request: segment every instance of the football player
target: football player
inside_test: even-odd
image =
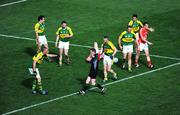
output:
[[[70,27],[67,26],[67,22],[66,21],[62,21],[61,23],[61,27],[59,27],[56,33],[57,36],[56,39],[55,47],[58,47],[59,49],[59,66],[62,66],[62,56],[63,52],[64,52],[66,59],[67,64],[71,63],[70,62],[69,55],[68,56],[69,47],[69,43],[70,45],[69,40],[69,39],[73,37],[73,33]]]
[[[150,68],[153,68],[153,63],[152,65],[149,53],[149,48],[148,48],[149,46],[147,45],[151,45],[154,43],[151,43],[151,42],[147,40],[147,38],[149,31],[152,32],[155,30],[153,28],[149,28],[149,24],[146,22],[145,21],[144,25],[140,30],[139,38],[137,44],[138,44],[136,56],[135,61],[135,66],[138,67],[139,67],[139,63],[138,62],[141,50],[142,51],[146,52],[145,53],[148,64],[149,69]]]

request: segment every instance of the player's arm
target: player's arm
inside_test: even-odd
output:
[[[46,54],[48,58],[49,57],[57,57],[57,55],[55,54]]]
[[[35,27],[35,31],[36,41],[38,45],[40,45],[39,42],[39,35],[38,37],[39,29],[39,24],[36,24]]]
[[[152,45],[152,43],[148,41],[145,37],[147,36],[143,35],[143,30],[140,30],[140,36],[142,40],[143,41],[149,44],[150,45]]]
[[[90,62],[92,58],[91,53],[86,59],[87,62]]]
[[[73,33],[70,27],[68,27],[69,35],[65,38],[69,38],[73,37]]]
[[[35,60],[33,60],[32,69],[33,67],[33,73],[36,74],[37,74],[36,69],[36,65],[37,61]]]
[[[132,19],[130,22],[129,20],[128,26],[132,26],[133,22]]]
[[[148,31],[153,32],[156,30],[153,28],[147,28]]]
[[[119,35],[118,43],[120,50],[124,50],[123,49],[122,45],[121,40],[124,34],[124,33],[125,32],[121,33],[120,37]]]
[[[142,26],[143,28],[143,23],[142,22],[138,20],[138,22],[141,28]]]
[[[108,45],[110,45],[112,50],[113,50],[112,59],[114,57],[117,52],[117,50],[115,46],[111,43]]]
[[[59,35],[59,28],[58,31],[56,33],[57,37],[56,38],[55,47],[58,47]]]

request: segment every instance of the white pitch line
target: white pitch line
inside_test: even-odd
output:
[[[35,41],[35,39],[24,37],[13,36],[11,35],[0,34],[0,36],[10,38],[21,39],[26,40]],[[155,57],[167,59],[176,60],[180,61],[180,58],[171,57],[165,56],[155,55],[151,55],[149,56]],[[89,48],[93,48],[90,46],[83,45],[75,44],[69,44],[72,46],[80,47]],[[56,43],[53,41],[47,41],[50,43]],[[140,54],[143,55],[145,54]]]
[[[28,0],[21,0],[13,2],[12,2],[0,5],[0,7],[9,6],[10,5],[17,4],[22,2],[26,2]]]
[[[52,99],[50,99],[50,100],[35,104],[28,106],[18,109],[5,113],[1,114],[3,115],[7,115],[15,113],[29,109],[35,107],[45,104],[60,100],[65,98],[73,96],[78,94],[78,92],[74,92],[76,93],[73,93],[63,96]],[[115,84],[121,82],[134,78],[142,76],[148,74],[158,71],[169,68],[175,66],[180,65],[180,62],[179,62],[177,63],[176,63],[166,66],[153,70],[139,74],[131,76],[126,78],[120,79],[116,81],[111,82],[103,85],[103,86],[107,86]],[[96,87],[92,88],[91,87],[91,91],[93,89],[96,89]]]

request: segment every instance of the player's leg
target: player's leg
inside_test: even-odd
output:
[[[104,82],[108,80],[108,76],[107,78],[108,72],[107,74],[107,69],[108,63],[107,65],[108,61],[108,56],[104,55],[103,62],[103,66],[104,78],[103,82],[104,80]]]
[[[69,42],[66,42],[64,48],[64,52],[66,59],[67,64],[71,63],[70,62],[70,59],[68,54],[69,50]]]
[[[125,69],[126,61],[127,57],[127,53],[123,53],[123,63],[122,68]]]
[[[112,68],[112,60],[109,60],[107,68],[107,71],[113,74],[114,80],[117,80],[117,74]]]
[[[108,75],[107,70],[107,66],[108,66],[106,62],[103,64],[104,76],[104,81],[103,79],[104,82],[108,80],[108,76],[107,78]]]
[[[137,49],[136,51],[135,64],[136,67],[139,67],[139,63],[140,51],[141,53],[140,49]]]
[[[49,94],[48,93],[48,91],[44,90],[43,91],[42,83],[39,71],[38,72],[38,68],[36,71],[37,73],[36,77],[37,81],[37,88],[40,94],[45,95]]]
[[[36,94],[37,93],[36,89],[37,85],[37,80],[36,77],[33,81],[32,88],[32,94]]]
[[[129,52],[128,55],[128,71],[131,72],[132,72],[132,67],[131,69],[132,61],[132,52]]]
[[[102,94],[105,94],[105,88],[101,85],[98,83],[96,83],[96,79],[94,78],[92,78],[91,81],[91,85],[94,86],[98,87],[101,91]]]
[[[43,37],[41,36],[40,35],[38,39],[39,43],[37,43],[37,53],[41,52],[41,48],[43,44]],[[36,42],[37,42],[37,41],[36,40]]]
[[[84,83],[81,90],[79,90],[79,92],[81,95],[85,94],[85,93],[90,87],[89,82],[90,84],[91,78],[89,75],[86,80],[85,85]]]
[[[122,50],[123,56],[123,60],[122,65],[123,63],[122,68],[125,69],[126,62],[127,56],[127,49],[128,51],[127,46],[124,46],[123,44],[123,52]]]
[[[150,68],[153,68],[153,65],[152,65],[149,53],[149,49],[148,48],[144,50],[147,60],[149,69]]]
[[[62,66],[62,58],[63,52],[63,48],[59,48],[59,66]]]

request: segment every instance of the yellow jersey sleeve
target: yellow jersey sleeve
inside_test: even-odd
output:
[[[133,24],[133,20],[129,20],[131,21],[127,24],[130,26],[134,25]]]
[[[56,31],[56,35],[57,35],[61,34],[58,32],[63,28],[62,27],[58,28],[58,30]]]
[[[35,32],[39,33],[39,29],[40,25],[39,23],[36,23],[34,29],[35,27]]]
[[[113,50],[115,50],[116,47],[114,46],[112,42],[109,41],[108,44],[111,48]]]
[[[137,20],[137,24],[138,22],[140,26],[143,27],[143,25],[141,21],[139,20]]]
[[[121,33],[119,37],[119,39],[122,39],[123,37],[126,33],[126,31],[125,31]]]
[[[71,28],[69,27],[67,27],[68,32],[69,30],[69,35],[72,36],[73,36],[73,33]]]

